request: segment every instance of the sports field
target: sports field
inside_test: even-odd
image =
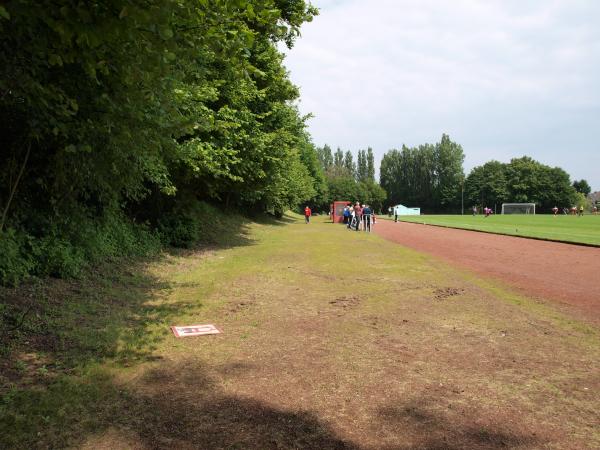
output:
[[[274,223],[243,223],[239,239],[207,249],[174,252],[157,259],[99,268],[80,281],[48,281],[45,286],[2,292],[9,303],[32,297],[35,310],[24,341],[1,361],[0,448],[315,449],[599,449],[600,335],[595,325],[555,307],[555,303],[534,300],[499,283],[372,234],[352,232],[319,216],[306,226],[300,216],[290,215]],[[170,325],[214,324],[222,330],[221,335],[175,338]]]
[[[510,235],[588,244],[600,246],[600,215],[574,216],[559,215],[555,217],[551,215],[494,215],[487,217],[480,215],[475,216],[469,215],[422,215],[418,216],[401,216],[399,220],[419,223],[490,232]]]

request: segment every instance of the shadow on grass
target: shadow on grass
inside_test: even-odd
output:
[[[263,215],[252,218],[256,222],[265,225],[282,226],[292,224],[304,223],[304,216],[288,211],[281,217],[277,217],[270,215]]]
[[[207,371],[207,366],[197,361],[184,361],[174,366],[163,363],[160,369],[149,370],[137,384],[135,389],[118,383],[99,370],[89,375],[86,383],[74,377],[67,377],[43,391],[30,390],[14,392],[8,402],[10,409],[0,407],[5,416],[0,416],[0,445],[9,448],[128,448],[277,449],[307,448],[314,449],[354,449],[358,447],[337,437],[334,432],[313,414],[305,411],[285,411],[259,401],[225,394]]]
[[[511,425],[506,424],[506,416],[496,420],[487,416],[475,417],[476,411],[457,414],[451,411],[447,412],[439,408],[439,402],[434,399],[429,399],[425,397],[402,404],[386,407],[379,410],[379,417],[386,428],[395,429],[403,429],[413,442],[410,446],[402,446],[384,447],[388,449],[411,449],[415,448],[427,450],[487,449],[528,448],[534,449],[544,447],[544,443],[540,436],[519,426],[520,417],[514,417]]]
[[[235,364],[230,367],[211,367],[202,361],[186,359],[175,362],[164,361],[148,370],[132,385],[117,381],[100,369],[87,374],[87,378],[65,377],[45,390],[15,391],[5,404],[11,409],[0,406],[0,444],[10,448],[141,448],[164,449],[177,448],[228,449],[359,449],[363,447],[340,436],[314,413],[300,410],[285,410],[261,401],[224,392],[220,375],[233,371],[237,373],[252,370],[251,366]],[[430,402],[419,400],[382,408],[372,419],[384,428],[388,440],[392,435],[398,444],[377,446],[376,448],[406,450],[411,449],[434,450],[527,448],[541,448],[545,442],[520,430],[512,429],[503,423],[490,424],[481,419],[469,416],[453,419]],[[378,436],[365,436],[372,443]]]
[[[127,365],[140,361],[152,360],[157,344],[168,335],[172,318],[203,308],[201,301],[190,302],[164,303],[159,300],[173,290],[182,287],[165,281],[152,274],[148,267],[154,264],[178,257],[202,257],[211,251],[255,244],[247,233],[248,221],[239,220],[223,232],[209,244],[186,250],[170,248],[155,257],[123,259],[99,265],[87,271],[77,280],[46,279],[34,281],[14,289],[0,288],[0,395],[11,388],[32,386],[38,383],[44,384],[49,372],[59,374],[83,367],[92,362],[113,359]]]

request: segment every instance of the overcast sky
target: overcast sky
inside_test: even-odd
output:
[[[528,155],[545,164],[562,167],[575,179],[586,178],[594,190],[600,190],[600,1],[560,0],[446,0],[314,0],[321,14],[302,28],[302,35],[284,61],[293,81],[301,90],[300,112],[314,114],[308,125],[315,143],[356,151],[371,145],[378,161],[388,149],[438,142],[443,132],[464,147],[466,171],[491,159],[507,162],[513,157]]]

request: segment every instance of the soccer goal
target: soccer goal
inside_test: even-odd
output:
[[[535,214],[535,203],[502,203],[502,214]]]

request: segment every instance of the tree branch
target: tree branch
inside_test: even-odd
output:
[[[29,140],[25,157],[18,175],[14,183],[11,187],[11,189],[8,200],[3,212],[2,217],[0,221],[0,232],[3,230],[6,220],[8,212],[16,191],[21,178],[27,163],[30,154],[31,148],[31,140]]]

